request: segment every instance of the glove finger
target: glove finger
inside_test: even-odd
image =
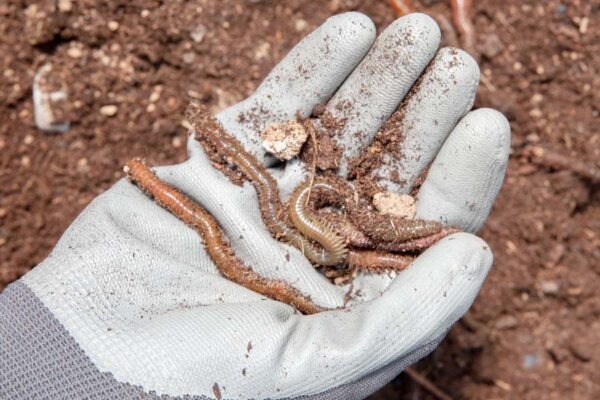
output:
[[[416,353],[422,356],[432,349],[430,345],[443,336],[454,322],[464,315],[474,300],[492,264],[492,254],[484,241],[470,234],[458,233],[444,239],[421,255],[412,266],[403,272],[379,298],[344,310],[328,312],[302,318],[286,341],[285,349],[290,355],[284,359],[294,359],[294,366],[289,366],[288,371],[309,371],[311,378],[308,385],[315,388],[337,386],[374,374],[391,364]],[[298,390],[301,384],[308,392],[306,376],[293,377],[284,386],[291,391]]]
[[[290,246],[284,245],[273,238],[262,220],[254,187],[248,184],[241,188],[231,183],[227,177],[214,168],[195,140],[190,140],[189,144],[192,157],[187,161],[176,166],[157,169],[157,173],[161,178],[180,189],[208,211],[219,223],[226,236],[229,240],[236,256],[246,265],[265,278],[283,280],[298,289],[305,295],[310,296],[316,304],[325,307],[339,307],[343,301],[343,289],[333,285],[309,263],[300,251]]]
[[[409,193],[416,179],[424,168],[429,165],[456,124],[471,108],[473,104],[479,79],[479,69],[475,60],[465,51],[447,47],[441,49],[425,72],[394,114],[384,125],[382,131],[401,137],[394,148],[390,148],[381,159],[381,165],[371,173],[389,191],[404,193]]]
[[[431,220],[438,220],[450,226],[454,226],[469,232],[477,232],[484,224],[503,181],[508,161],[510,146],[510,126],[503,114],[491,109],[481,109],[468,113],[459,123],[443,145],[430,168],[427,177],[419,190],[416,217]]]
[[[440,31],[434,20],[423,14],[414,13],[398,19],[387,28],[378,38],[375,44],[361,63],[352,73],[328,103],[326,109],[336,120],[344,121],[344,127],[334,134],[335,141],[343,153],[340,162],[340,175],[346,175],[348,159],[358,155],[371,141],[375,134],[397,107],[436,52],[440,39]]]
[[[246,149],[268,165],[273,164],[274,159],[267,156],[258,135],[271,123],[285,121],[295,117],[297,113],[306,118],[317,105],[325,103],[367,53],[375,38],[375,28],[372,21],[362,13],[348,12],[330,18],[295,46],[281,62],[274,68],[252,96],[218,114],[217,118],[229,132],[242,142]]]

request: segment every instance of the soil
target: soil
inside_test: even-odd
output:
[[[332,0],[317,2],[305,0],[191,1],[118,0],[99,4],[91,0],[28,1],[4,0],[0,10],[0,288],[42,261],[77,214],[96,196],[122,177],[122,165],[133,156],[145,156],[152,165],[180,162],[186,159],[184,110],[190,100],[199,100],[216,112],[248,96],[270,70],[296,42],[332,14],[357,9],[372,17],[380,31],[396,17],[386,1]],[[563,166],[533,162],[522,149],[535,145],[598,169],[600,157],[599,107],[600,103],[600,4],[595,0],[503,1],[482,0],[475,3],[474,20],[483,77],[475,107],[494,107],[508,115],[513,131],[512,153],[505,183],[482,235],[494,250],[495,264],[474,307],[450,332],[441,347],[413,368],[455,399],[588,399],[600,396],[600,294],[596,289],[600,283],[600,196],[598,185]],[[66,134],[47,134],[34,129],[31,94],[34,73],[47,62],[62,73],[69,88],[69,106],[60,110],[59,118],[70,118],[72,127]],[[371,399],[431,399],[431,394],[403,373]],[[424,0],[416,5],[420,10],[450,17],[447,1]],[[48,82],[52,88],[65,82]]]

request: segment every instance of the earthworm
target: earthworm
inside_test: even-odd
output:
[[[474,57],[478,57],[475,46],[474,28],[470,18],[471,8],[471,0],[450,0],[450,4],[451,6],[453,23],[460,35],[464,49]]]
[[[410,265],[415,260],[416,256],[389,253],[389,252],[376,251],[372,250],[349,250],[348,253],[347,262],[350,268],[357,268],[373,272],[377,272],[383,270],[392,270],[399,271],[404,269]]]
[[[210,257],[221,273],[230,280],[269,298],[291,305],[304,314],[312,314],[325,310],[317,305],[308,297],[303,295],[295,288],[283,281],[263,278],[251,269],[243,264],[234,254],[230,245],[224,240],[224,236],[215,218],[208,212],[174,187],[159,179],[151,169],[140,159],[132,159],[126,165],[124,169],[129,179],[156,201],[161,206],[173,214],[197,232],[200,236]]]
[[[336,265],[341,261],[340,256],[346,254],[334,244],[332,245],[337,254],[330,254],[327,249],[315,245],[305,237],[297,230],[289,226],[284,219],[285,211],[279,196],[279,192],[275,181],[262,164],[257,161],[255,157],[245,150],[239,142],[225,131],[221,125],[213,117],[209,115],[203,107],[194,107],[194,112],[190,119],[195,130],[197,139],[204,139],[216,148],[217,152],[226,158],[242,172],[255,188],[257,195],[262,218],[270,233],[277,239],[281,238],[302,251],[305,256],[312,262],[319,265]]]
[[[420,238],[408,240],[404,242],[380,242],[372,240],[343,216],[332,211],[323,209],[316,212],[318,218],[328,222],[331,227],[343,237],[348,245],[360,249],[369,249],[393,252],[409,252],[423,250],[428,248],[450,234],[458,232],[458,229],[450,227],[444,227],[439,231]]]

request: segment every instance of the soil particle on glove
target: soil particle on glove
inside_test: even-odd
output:
[[[403,218],[411,219],[415,216],[416,208],[415,200],[411,195],[393,193],[391,192],[378,192],[373,197],[373,204],[380,213],[394,215]]]
[[[328,171],[332,172],[337,171],[342,154],[342,150],[338,145],[333,137],[336,133],[341,131],[345,125],[345,120],[333,116],[330,112],[324,111],[318,107],[312,112],[318,116],[314,119],[305,121],[305,128],[311,135],[311,130],[314,135],[315,141],[309,139],[301,151],[299,158],[310,166],[316,160],[316,167],[321,171]]]
[[[290,120],[283,123],[277,123],[269,125],[261,134],[264,148],[280,160],[289,160],[297,156],[308,137],[308,131],[304,128],[303,124],[295,120]]]
[[[221,390],[220,389],[218,383],[215,382],[213,386],[212,387],[212,391],[216,399],[217,400],[221,400],[222,398]]]

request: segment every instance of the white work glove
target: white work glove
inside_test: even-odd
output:
[[[74,222],[45,261],[5,291],[0,300],[0,394],[14,398],[41,390],[51,398],[134,398],[313,399],[362,399],[383,386],[408,366],[433,350],[450,328],[471,306],[493,262],[487,243],[469,233],[452,234],[423,253],[406,271],[381,275],[359,273],[353,287],[361,293],[345,308],[304,316],[287,305],[266,298],[224,278],[205,252],[197,233],[154,202],[127,180],[122,180],[91,203]],[[509,151],[510,129],[505,117],[491,109],[471,111],[480,73],[474,60],[463,51],[445,48],[438,51],[440,32],[432,18],[414,13],[395,21],[375,41],[375,27],[369,18],[356,12],[334,16],[299,43],[271,73],[251,97],[217,115],[223,126],[268,166],[274,162],[261,145],[258,133],[271,123],[307,115],[320,103],[336,117],[347,119],[345,128],[333,138],[343,150],[342,173],[346,173],[347,160],[363,151],[403,99],[401,116],[393,127],[403,141],[375,172],[387,189],[407,193],[423,168],[433,162],[418,195],[417,217],[441,221],[470,233],[481,229],[503,180]],[[189,139],[190,159],[180,165],[157,168],[158,175],[202,205],[218,220],[238,257],[262,276],[286,281],[322,307],[342,307],[348,287],[333,285],[302,256],[301,252],[272,238],[261,219],[253,186],[238,187],[212,166],[197,141]],[[271,168],[284,197],[306,177],[307,168],[295,159],[285,165]],[[415,90],[406,95],[422,73]],[[15,369],[24,373],[15,378]]]

